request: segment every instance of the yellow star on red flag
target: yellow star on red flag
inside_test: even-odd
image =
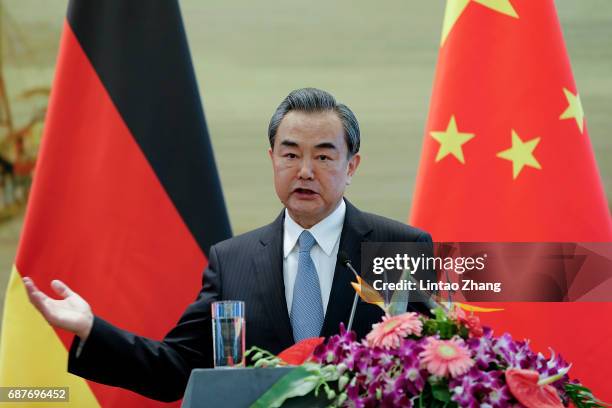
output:
[[[444,17],[441,42],[440,46],[443,45],[450,32],[459,18],[463,13],[470,3],[479,3],[479,4],[497,12],[516,18],[518,18],[518,15],[509,0],[447,0],[446,8]]]
[[[533,153],[534,150],[540,141],[540,137],[534,138],[527,141],[522,141],[516,132],[512,129],[512,148],[502,151],[497,154],[497,157],[511,161],[513,166],[513,179],[516,179],[522,170],[524,166],[532,167],[537,169],[541,169],[541,166],[535,157]]]
[[[567,119],[575,119],[575,120],[582,135],[583,134],[584,120],[584,113],[581,101],[578,93],[575,94],[565,88],[562,88],[568,103],[566,110],[560,115],[560,120]]]
[[[448,155],[451,154],[464,165],[465,161],[463,153],[462,146],[474,137],[476,135],[469,133],[463,133],[458,131],[454,115],[452,115],[445,131],[431,131],[430,133],[433,139],[434,139],[440,143],[440,147],[437,154],[435,161],[438,162]]]

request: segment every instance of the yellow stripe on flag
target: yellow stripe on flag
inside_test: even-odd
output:
[[[53,407],[101,407],[85,380],[67,372],[67,364],[68,352],[52,328],[29,302],[21,277],[17,270],[14,266],[9,281],[4,308],[3,325],[0,340],[0,386],[9,387],[69,387],[69,403],[52,403]],[[23,408],[29,404],[37,406],[41,403],[23,403],[0,403],[1,407],[10,406]]]

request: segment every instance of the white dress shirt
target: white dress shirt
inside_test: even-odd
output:
[[[316,244],[312,248],[310,254],[318,274],[320,286],[324,313],[326,312],[332,285],[339,247],[339,243],[346,211],[346,205],[343,198],[339,205],[331,214],[308,230],[316,240]],[[283,273],[288,311],[291,312],[293,292],[297,274],[299,245],[297,240],[304,229],[291,218],[287,210],[285,209],[283,249]]]

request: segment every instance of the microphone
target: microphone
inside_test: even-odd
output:
[[[360,276],[353,267],[351,263],[350,259],[348,255],[345,251],[340,251],[338,254],[338,259],[341,263],[343,265],[353,272],[356,278]],[[355,293],[351,311],[347,328],[347,331],[351,331],[353,323],[359,296],[356,290]]]
[[[356,272],[356,271],[352,266],[350,259],[348,255],[345,251],[340,251],[338,254],[338,259],[341,263],[343,265],[348,268],[353,272],[356,277],[360,275]]]
[[[432,310],[440,307],[447,312],[451,309],[446,305],[442,304],[435,301],[432,294],[427,291],[416,289],[416,291],[420,298],[419,303],[424,303],[427,309]],[[357,277],[360,276],[353,267],[348,254],[344,251],[340,251],[338,254],[338,260],[346,267]],[[359,296],[359,294],[355,291],[355,295],[347,328],[348,332],[351,330],[355,314]],[[415,278],[409,273],[408,279],[416,284],[418,284]]]

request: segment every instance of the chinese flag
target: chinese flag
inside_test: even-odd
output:
[[[73,337],[69,333],[51,328],[28,302],[21,278],[30,275],[43,290],[50,292],[50,279],[59,278],[90,302],[94,313],[122,328],[160,340],[197,296],[210,245],[231,235],[230,229],[177,0],[108,1],[72,0],[65,21],[43,139],[18,252],[6,296],[0,354],[0,386],[34,387],[70,387],[70,407],[149,407],[167,405],[121,389],[93,383],[66,373],[68,349]]]
[[[410,222],[430,232],[436,241],[480,241],[597,242],[612,241],[612,222],[588,134],[579,92],[573,78],[553,0],[448,0],[444,19],[441,45]],[[609,342],[612,337],[612,304],[602,303],[515,303],[503,305],[505,312],[485,314],[481,317],[500,334],[506,330],[516,338],[530,338],[533,349],[547,353],[550,346],[574,364],[569,376],[579,379],[602,399],[612,401],[612,349]]]

